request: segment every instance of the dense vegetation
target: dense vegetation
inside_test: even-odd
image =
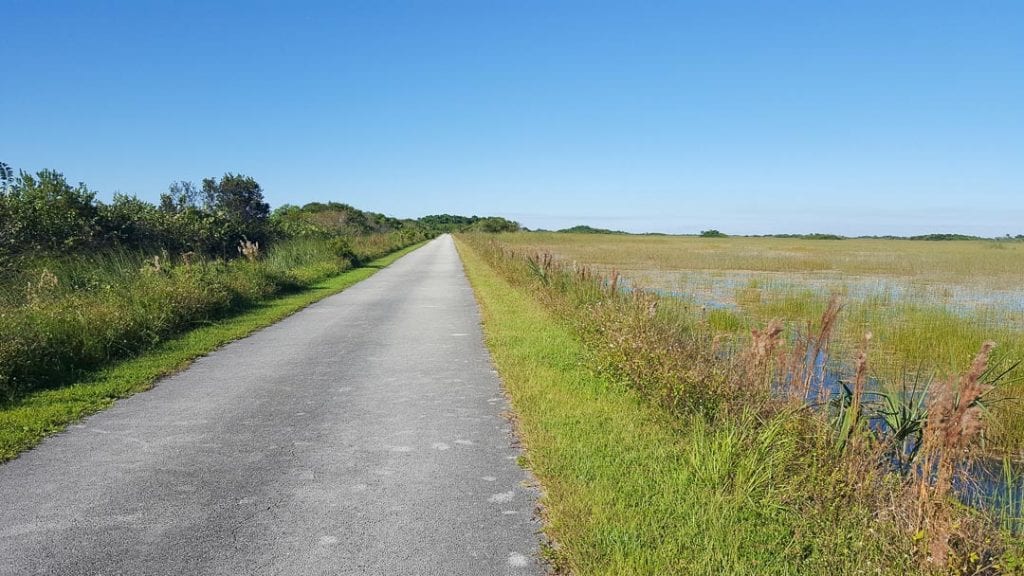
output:
[[[512,232],[520,230],[520,225],[516,222],[499,217],[462,216],[444,214],[440,215],[432,215],[419,218],[417,222],[421,225],[430,229],[442,232],[475,231],[492,233],[503,232]]]
[[[627,234],[626,232],[617,230],[597,228],[586,225],[578,225],[569,228],[558,230],[559,233],[606,234]]]
[[[63,430],[66,426],[82,417],[108,407],[116,400],[150,388],[159,379],[186,367],[194,358],[208,353],[222,345],[274,323],[314,302],[338,292],[373,275],[376,271],[415,249],[415,244],[359,267],[315,283],[300,291],[260,302],[253,307],[165,339],[135,357],[112,363],[75,379],[74,385],[42,389],[22,394],[9,401],[0,401],[0,463],[15,457],[21,452],[34,446],[47,435]]]
[[[611,453],[614,447],[597,445],[602,465],[620,468],[619,483],[603,486],[619,510],[615,516],[589,516],[579,509],[553,520],[555,536],[568,529],[604,541],[665,573],[888,573],[1016,574],[1022,567],[1020,481],[1007,460],[1005,492],[986,493],[988,507],[972,508],[960,503],[971,493],[987,425],[986,401],[1005,381],[1012,364],[995,360],[991,343],[980,344],[953,372],[936,377],[925,392],[874,387],[868,375],[873,356],[870,333],[850,355],[853,374],[837,383],[830,383],[821,363],[830,348],[841,309],[837,298],[816,307],[818,320],[798,326],[772,320],[745,334],[727,335],[685,301],[639,290],[622,290],[619,276],[491,239],[467,235],[462,242],[518,289],[531,295],[585,343],[596,378],[624,382],[676,424],[658,463],[649,465],[637,454]],[[577,541],[562,540],[554,554],[589,573],[615,573],[606,562],[625,564],[621,558],[597,557],[597,550],[579,550]],[[540,441],[566,451],[568,443],[585,441],[580,422],[558,428],[551,413],[531,424],[545,429]],[[546,469],[554,490],[564,490],[567,474],[582,474],[589,483],[604,482],[605,471],[594,464],[579,472],[567,464]],[[671,537],[672,554],[658,555],[657,534],[692,533],[692,545]],[[598,385],[578,402],[602,402],[590,394],[615,394],[613,386]],[[626,427],[608,415],[594,425]],[[689,557],[697,570],[673,562]],[[672,500],[676,506],[660,506],[662,497]],[[642,443],[627,433],[622,442]],[[534,390],[535,397],[559,392]]]
[[[76,380],[83,372],[151,347],[173,334],[235,313],[279,294],[297,291],[351,268],[449,230],[513,231],[518,224],[499,218],[426,217],[423,221],[398,219],[333,202],[269,208],[260,185],[250,176],[229,173],[220,178],[207,178],[198,186],[188,182],[174,182],[156,204],[121,194],[104,203],[84,184],[71,185],[61,173],[50,170],[14,175],[8,166],[0,164],[0,403],[39,388],[59,386]]]

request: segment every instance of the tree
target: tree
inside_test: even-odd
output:
[[[10,165],[0,161],[0,192],[6,193],[13,177],[13,171]]]
[[[219,181],[213,178],[203,179],[201,191],[205,210],[209,213],[212,236],[218,239],[216,251],[226,258],[234,255],[239,242],[244,239],[265,245],[269,235],[268,219],[270,212],[269,204],[265,202],[260,185],[251,177],[239,174],[226,173]]]
[[[265,202],[261,187],[252,177],[227,173],[218,181],[213,178],[205,178],[202,183],[202,192],[207,210],[220,212],[229,218],[247,224],[260,223],[266,220],[270,213],[269,204]]]
[[[468,230],[488,233],[511,232],[515,232],[519,230],[520,226],[518,222],[508,220],[501,217],[489,217],[478,220]]]
[[[726,234],[715,229],[711,229],[709,230],[705,230],[700,232],[700,236],[703,237],[719,238],[728,236]]]
[[[0,235],[13,251],[56,251],[71,250],[90,245],[94,242],[97,230],[97,207],[94,201],[95,195],[82,182],[73,188],[61,173],[51,170],[41,170],[34,176],[24,171],[2,195],[4,219],[0,223]]]
[[[160,210],[167,213],[179,213],[189,208],[195,208],[199,197],[199,193],[194,183],[185,181],[171,183],[168,188],[168,192],[160,195]]]
[[[165,242],[158,223],[161,215],[159,209],[152,204],[133,196],[116,193],[110,203],[98,203],[99,225],[107,244],[136,248],[154,249],[159,248],[171,248]]]

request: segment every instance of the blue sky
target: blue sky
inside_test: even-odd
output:
[[[3,0],[0,42],[0,160],[27,171],[52,167],[110,197],[116,191],[155,200],[170,182],[240,171],[258,179],[272,204],[335,200],[405,218],[432,213],[499,214],[533,227],[556,228],[581,223],[637,231],[693,232],[712,227],[733,233],[810,232],[897,234],[948,231],[993,235],[1024,233],[1024,2],[807,1],[707,2],[299,2],[71,2]]]

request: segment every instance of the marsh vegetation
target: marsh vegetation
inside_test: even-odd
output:
[[[1000,363],[1024,359],[1024,243],[1016,239],[935,241],[884,239],[813,240],[792,238],[710,238],[667,236],[615,236],[559,234],[512,234],[502,236],[500,241],[527,251],[550,252],[562,261],[590,266],[602,273],[619,275],[619,286],[656,292],[682,303],[692,318],[702,321],[720,336],[740,339],[773,320],[780,320],[790,334],[819,319],[831,295],[838,294],[843,307],[830,340],[828,369],[850,376],[852,359],[865,333],[871,332],[871,376],[881,383],[922,383],[962,369],[985,341],[996,341],[995,357]],[[1024,412],[1011,399],[1024,397],[1024,383],[1010,375],[989,402],[994,414],[984,440],[991,451],[1018,456],[1024,443]]]
[[[775,568],[790,570],[803,565],[830,572],[1017,573],[1021,568],[1021,481],[1016,457],[1021,447],[1018,403],[1020,334],[1011,309],[985,305],[957,306],[929,295],[936,285],[1012,293],[1024,247],[1015,243],[930,243],[889,240],[841,241],[779,239],[637,237],[558,234],[512,234],[493,239],[469,235],[463,241],[488,264],[567,323],[592,352],[591,369],[624,381],[677,422],[677,441],[693,457],[678,466],[706,479],[709,499],[728,485],[751,499],[733,511],[778,510],[760,520],[802,548],[798,559],[784,546],[766,552]],[[728,303],[684,290],[691,273],[713,278],[748,275],[721,294],[733,293]],[[881,286],[900,285],[915,296],[854,291],[843,282],[871,277]],[[772,282],[750,279],[750,274],[775,275]],[[652,286],[673,275],[677,283]],[[861,565],[846,556],[856,549]],[[835,537],[851,546],[835,548]],[[672,514],[697,514],[684,508]]]

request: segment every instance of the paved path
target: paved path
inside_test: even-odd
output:
[[[189,369],[86,420],[0,468],[0,574],[124,575],[263,574],[473,575],[540,574],[534,491],[523,486],[528,477],[517,465],[500,385],[483,344],[476,304],[450,237],[445,236],[410,254],[364,282],[201,359]]]

